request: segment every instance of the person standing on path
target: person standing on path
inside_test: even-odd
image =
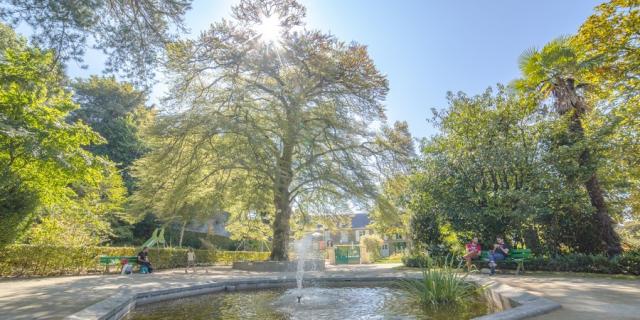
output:
[[[192,267],[193,271],[193,273],[196,273],[196,267],[195,269],[196,261],[196,257],[195,253],[192,248],[189,248],[187,254],[187,265],[185,269],[185,273],[188,273],[188,268],[191,267]]]

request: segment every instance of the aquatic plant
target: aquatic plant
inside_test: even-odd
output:
[[[466,280],[467,274],[462,272],[459,265],[454,267],[454,259],[445,258],[443,262],[437,265],[433,264],[422,267],[422,277],[414,279],[403,279],[398,282],[398,286],[405,290],[416,301],[425,306],[453,305],[466,303],[476,300],[484,288]]]

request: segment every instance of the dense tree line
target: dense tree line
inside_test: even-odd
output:
[[[538,252],[553,253],[571,252],[617,254],[635,242],[633,227],[638,218],[639,167],[640,153],[639,64],[640,4],[636,1],[614,1],[599,5],[574,36],[553,40],[540,49],[528,49],[520,58],[522,77],[507,86],[501,86],[477,96],[469,96],[463,93],[449,94],[447,108],[434,114],[432,122],[440,129],[440,133],[423,142],[421,156],[406,192],[411,195],[399,203],[412,209],[413,218],[411,227],[417,242],[428,246],[445,242],[445,236],[452,231],[463,238],[479,235],[484,241],[490,242],[498,235],[503,235],[517,243],[524,244]],[[628,237],[621,242],[618,232]],[[615,225],[628,225],[631,231]]]
[[[135,225],[131,224],[138,214],[126,208],[126,198],[136,187],[129,170],[131,164],[147,150],[141,138],[142,127],[153,120],[153,110],[145,105],[148,96],[132,84],[144,87],[152,83],[154,70],[163,60],[164,48],[182,29],[182,18],[192,1],[0,1],[0,22],[0,41],[0,222],[0,246],[17,241],[38,244],[85,245],[116,241],[132,242],[137,238],[144,239],[160,222],[150,215]],[[70,80],[65,73],[65,64],[70,61],[82,62],[89,46],[107,53],[106,72],[120,72],[133,84],[117,81],[112,77],[93,77],[89,79]],[[11,27],[24,23],[32,28],[31,43],[16,34]]]

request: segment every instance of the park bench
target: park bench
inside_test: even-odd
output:
[[[101,265],[105,265],[105,272],[108,273],[109,271],[109,267],[113,265],[119,265],[121,272],[125,260],[132,265],[137,265],[137,256],[99,256],[99,262]],[[151,247],[155,245],[165,245],[164,232],[164,228],[156,228],[153,232],[151,237],[140,247],[140,250],[145,247]],[[142,268],[141,272],[145,273],[146,267]]]
[[[137,263],[137,256],[100,256],[99,259],[100,264],[105,266],[105,271],[106,273],[110,272],[109,267],[113,265],[117,265],[121,268],[122,268],[124,264],[125,259],[129,264],[136,265]]]
[[[521,274],[525,272],[524,263],[532,257],[531,249],[510,249],[508,255],[503,262],[512,263],[516,263],[517,267],[516,270],[516,274]],[[489,251],[484,249],[481,253],[480,260],[485,262],[489,262]],[[498,261],[499,264],[502,261]]]

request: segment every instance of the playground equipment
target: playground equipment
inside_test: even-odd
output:
[[[152,236],[146,241],[145,241],[141,247],[142,248],[146,247],[150,248],[156,245],[159,249],[161,244],[163,248],[166,246],[166,242],[164,236],[164,228],[156,228],[152,234]]]

